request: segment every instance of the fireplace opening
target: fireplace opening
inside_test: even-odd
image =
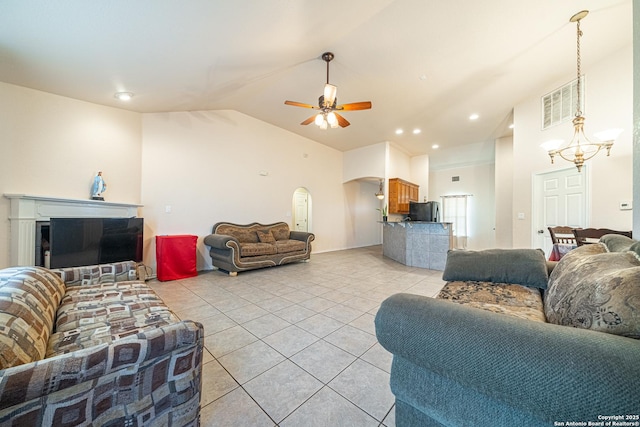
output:
[[[49,256],[50,256],[50,221],[37,221],[36,224],[35,247],[35,265],[47,268],[50,268]]]

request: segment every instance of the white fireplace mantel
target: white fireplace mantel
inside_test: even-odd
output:
[[[103,201],[78,199],[60,198],[22,194],[10,194],[5,193],[4,197],[10,199],[10,261],[12,266],[27,266],[35,264],[35,246],[36,222],[43,221],[48,221],[52,218],[87,218],[91,217],[128,218],[137,216],[139,204],[118,203]]]

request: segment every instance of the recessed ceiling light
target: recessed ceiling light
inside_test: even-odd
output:
[[[433,144],[432,147],[432,149],[438,149],[439,147],[439,145],[437,144]]]
[[[479,117],[479,115],[474,113],[475,114],[471,114],[469,118],[471,120],[477,120]]]
[[[129,92],[118,92],[114,94],[114,96],[115,98],[121,101],[127,101],[131,100],[134,95],[133,93]]]
[[[395,134],[399,135],[403,134],[403,130],[401,129],[397,129],[395,132]]]
[[[513,123],[509,125],[509,129],[514,129],[515,125]]]
[[[427,80],[427,75],[425,74],[423,74],[419,76],[419,79],[423,81]]]
[[[416,129],[413,130],[413,134],[415,134],[416,135],[421,133],[421,130],[416,128]]]

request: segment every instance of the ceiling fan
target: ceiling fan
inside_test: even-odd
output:
[[[334,54],[330,52],[326,52],[322,54],[322,59],[327,63],[327,80],[324,89],[324,93],[319,98],[318,106],[292,101],[284,101],[288,105],[319,110],[319,113],[310,117],[301,123],[301,125],[307,125],[313,122],[322,129],[342,127],[346,127],[351,124],[341,115],[335,111],[350,111],[370,109],[372,105],[370,101],[351,103],[347,104],[337,105],[337,87],[329,83],[329,62],[334,58]]]

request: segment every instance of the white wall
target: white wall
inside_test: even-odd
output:
[[[513,136],[497,139],[495,142],[495,178],[494,182],[495,190],[495,243],[497,248],[511,248],[513,244],[512,220],[513,210]]]
[[[386,203],[386,199],[381,202],[375,197],[375,193],[379,190],[379,185],[373,182],[361,181],[356,180],[344,184],[345,194],[346,224],[346,243],[347,247],[359,247],[375,245],[382,243],[382,226],[379,222],[381,219],[381,214],[377,209]]]
[[[469,194],[474,195],[469,198],[468,212],[469,218],[468,226],[469,230],[469,237],[467,243],[467,248],[473,250],[485,249],[495,247],[495,206],[494,179],[495,172],[493,164],[483,164],[481,165],[431,171],[430,176],[429,192],[431,200],[442,201],[441,196]],[[453,183],[452,179],[455,176],[459,176],[459,181]]]
[[[410,181],[420,186],[419,191],[419,201],[432,200],[429,196],[429,155],[422,155],[420,156],[415,156],[410,158],[411,176]]]
[[[387,174],[387,178],[399,178],[411,182],[411,156],[392,143],[388,143],[387,160],[386,170]]]
[[[89,199],[91,185],[97,171],[102,170],[107,186],[106,201],[140,204],[141,175],[140,171],[141,151],[141,116],[137,113],[93,104],[0,82],[0,195],[6,193],[19,193],[67,198]],[[0,196],[0,269],[9,265],[9,200]]]
[[[633,132],[632,117],[633,110],[632,97],[632,49],[630,45],[598,63],[583,67],[586,76],[585,129],[587,136],[591,138],[593,133],[610,128],[621,128],[626,129],[616,142],[609,158],[602,152],[588,162],[587,168],[591,185],[591,205],[589,209],[590,226],[629,230],[632,226],[632,211],[619,211],[618,205],[621,200],[632,200],[632,136]],[[541,118],[540,97],[576,78],[568,73],[565,80],[552,82],[546,87],[540,89],[539,94],[524,101],[514,108],[514,135],[513,154],[514,172],[513,213],[512,218],[514,247],[531,247],[534,234],[532,223],[532,175],[565,168],[571,164],[558,158],[552,166],[548,155],[540,148],[540,144],[551,139],[561,138],[568,141],[573,134],[573,125],[569,122],[541,131]],[[522,220],[517,219],[517,213],[524,213],[526,217]]]
[[[200,237],[198,245],[198,269],[211,269],[211,264],[207,249],[201,241],[217,221],[228,221],[238,223],[285,221],[290,224],[292,199],[295,189],[302,186],[309,191],[313,200],[312,231],[316,236],[313,246],[314,252],[337,250],[348,247],[347,238],[352,233],[346,229],[349,216],[345,204],[347,199],[342,181],[343,164],[341,152],[235,111],[214,111],[143,114],[142,194],[143,212],[145,219],[145,262],[155,267],[155,235],[170,234],[193,234]],[[166,212],[169,205],[172,213]]]
[[[386,149],[387,143],[382,141],[381,143],[374,144],[356,149],[350,150],[343,153],[343,182],[347,182],[364,178],[385,178]]]

